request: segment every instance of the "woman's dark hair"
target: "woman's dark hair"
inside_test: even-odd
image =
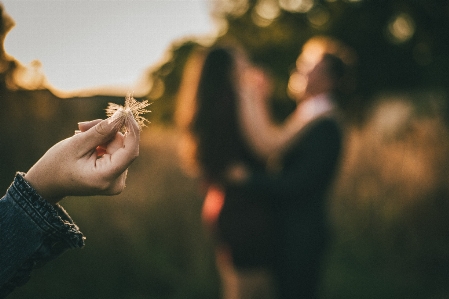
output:
[[[247,160],[250,156],[247,149],[242,136],[238,121],[237,106],[238,97],[236,89],[235,66],[236,68],[235,54],[232,50],[223,48],[217,48],[211,50],[206,57],[201,74],[197,92],[197,106],[196,113],[193,119],[191,129],[197,141],[196,158],[206,179],[212,182],[222,182],[223,175],[230,163],[234,163],[243,159]]]

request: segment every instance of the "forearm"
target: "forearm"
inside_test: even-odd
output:
[[[326,120],[316,124],[301,136],[300,140],[290,151],[285,158],[281,173],[271,175],[263,172],[252,172],[247,178],[244,187],[261,194],[275,197],[290,198],[298,198],[321,189],[321,187],[325,188],[337,165],[341,148],[341,134],[337,125],[334,121]]]
[[[253,99],[248,96],[243,98],[242,99],[240,105],[240,117],[244,136],[245,136],[251,148],[255,153],[256,155],[265,160],[272,156],[277,154],[288,139],[288,137],[284,132],[283,127],[274,123],[271,117],[270,112],[265,102],[261,100]]]
[[[6,194],[0,201],[0,297],[5,296],[15,288],[26,282],[32,269],[37,265],[42,265],[48,261],[55,258],[70,248],[79,248],[84,246],[84,237],[67,213],[58,205],[52,206],[44,199],[23,179],[22,175],[18,174]]]

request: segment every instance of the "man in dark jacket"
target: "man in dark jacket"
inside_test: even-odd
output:
[[[291,76],[289,84],[289,92],[297,100],[298,106],[282,126],[273,124],[267,117],[267,113],[261,110],[260,102],[256,103],[257,95],[242,105],[242,113],[248,115],[243,122],[246,127],[247,136],[255,151],[267,161],[267,165],[276,165],[276,172],[252,173],[242,176],[242,171],[237,172],[240,176],[237,188],[245,189],[254,194],[259,194],[260,201],[264,201],[274,214],[272,226],[276,233],[273,239],[274,255],[272,262],[272,272],[277,282],[280,298],[316,298],[323,258],[330,237],[327,215],[327,195],[339,163],[342,146],[342,135],[336,98],[341,84],[347,73],[347,65],[344,59],[347,52],[342,51],[344,45],[330,38],[320,37],[312,40],[304,46],[302,54],[298,58],[295,71]]]

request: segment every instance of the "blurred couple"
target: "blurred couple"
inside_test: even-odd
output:
[[[273,122],[269,105],[273,86],[267,73],[261,68],[253,64],[245,51],[239,46],[224,46],[196,52],[187,66],[180,92],[177,114],[178,123],[186,133],[180,147],[182,156],[189,170],[194,170],[201,178],[205,198],[202,214],[204,224],[214,238],[217,268],[222,279],[223,299],[271,298],[317,298],[323,257],[331,236],[326,213],[326,197],[338,165],[342,144],[342,133],[340,121],[339,102],[343,98],[350,67],[354,57],[348,48],[339,41],[328,37],[314,37],[304,45],[289,80],[288,93],[297,103],[296,109],[281,124]]]

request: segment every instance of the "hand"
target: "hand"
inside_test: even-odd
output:
[[[250,173],[248,167],[242,163],[236,163],[229,166],[228,167],[226,171],[226,179],[228,183],[236,185],[242,184],[249,179],[250,175]]]
[[[124,189],[128,167],[139,154],[140,129],[133,117],[131,123],[132,128],[126,136],[118,132],[118,127],[113,123],[109,123],[108,119],[104,120],[96,120],[89,122],[79,123],[80,133],[61,141],[49,149],[39,161],[26,173],[25,178],[40,195],[54,205],[65,196],[114,195],[121,193]]]
[[[102,144],[97,146],[96,149],[97,157],[100,157],[107,153],[107,154],[111,154],[115,152],[119,148],[123,147],[124,136],[121,132],[117,132],[115,138],[111,141],[110,141],[106,144]],[[79,130],[75,131],[75,135],[86,131],[100,122],[102,121],[100,120],[93,120],[95,121],[80,122],[78,125]]]

